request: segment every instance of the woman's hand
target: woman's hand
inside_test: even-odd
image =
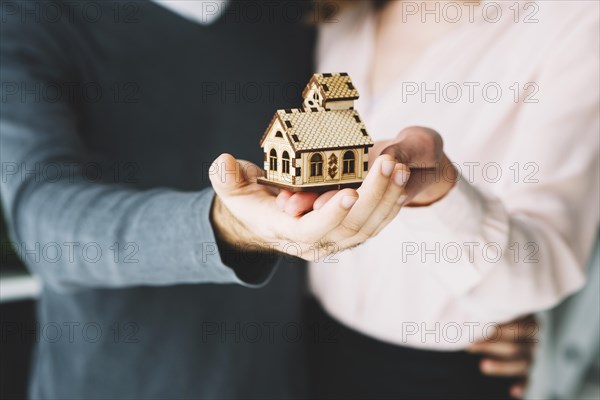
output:
[[[393,156],[398,162],[406,165],[410,168],[411,176],[406,188],[407,201],[404,206],[427,206],[443,198],[453,187],[457,179],[457,172],[443,151],[443,141],[440,135],[432,129],[421,127],[410,127],[401,131],[394,140],[378,142],[374,145],[372,152],[375,156],[386,154]]]
[[[430,205],[444,197],[453,187],[457,179],[457,172],[443,151],[443,142],[439,134],[433,130],[421,127],[411,127],[403,130],[392,140],[376,142],[370,152],[370,161],[381,155],[390,155],[399,163],[410,169],[410,179],[406,185],[402,200],[403,206],[413,207]],[[298,215],[321,208],[336,192],[332,191],[321,195],[314,193],[293,193],[284,190],[280,192],[277,201],[278,207],[290,215]],[[361,187],[358,192],[369,190]]]
[[[469,348],[470,352],[482,354],[483,356],[480,366],[481,371],[486,375],[502,377],[513,377],[518,378],[518,382],[513,385],[510,390],[511,397],[521,398],[524,393],[527,377],[531,364],[536,341],[535,334],[537,331],[537,324],[534,317],[530,316],[502,325],[498,326],[497,336],[492,340],[476,343]]]
[[[224,153],[213,164],[210,176],[211,182],[216,194],[211,217],[217,238],[227,244],[241,246],[242,250],[251,246],[255,252],[259,246],[262,250],[274,250],[298,256],[307,260],[317,260],[324,256],[359,244],[378,233],[400,210],[404,188],[409,176],[409,170],[388,155],[378,157],[359,191],[348,189],[328,193],[328,201],[304,215],[282,213],[277,203],[276,191],[268,186],[257,184],[255,179],[263,173],[258,166],[243,160],[237,160],[230,155]]]

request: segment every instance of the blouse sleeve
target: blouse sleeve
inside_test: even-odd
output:
[[[456,242],[463,243],[470,259],[456,264],[437,264],[433,272],[455,296],[476,316],[504,319],[550,307],[584,285],[587,261],[597,234],[599,218],[599,131],[599,96],[598,17],[592,16],[571,31],[550,54],[537,78],[540,102],[523,107],[515,125],[514,139],[509,148],[510,159],[523,164],[534,161],[531,167],[537,170],[535,178],[506,182],[501,195],[492,195],[461,178],[445,198],[428,208],[436,221],[435,230]]]

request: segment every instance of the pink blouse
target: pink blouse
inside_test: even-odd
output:
[[[493,338],[495,324],[552,306],[581,287],[585,279],[585,266],[598,230],[600,200],[599,35],[599,2],[522,2],[517,14],[513,2],[493,2],[501,7],[502,15],[497,21],[491,9],[486,16],[475,7],[474,21],[460,24],[429,49],[398,81],[390,82],[386,90],[375,97],[368,93],[367,77],[374,45],[374,15],[366,6],[344,11],[335,22],[322,25],[318,46],[319,72],[348,71],[361,95],[356,106],[375,141],[393,138],[404,127],[416,125],[431,127],[443,136],[446,152],[461,174],[461,179],[446,197],[428,208],[405,208],[377,237],[360,246],[310,265],[310,282],[313,293],[332,316],[356,330],[386,342],[417,347],[450,350],[464,347],[481,338]]]

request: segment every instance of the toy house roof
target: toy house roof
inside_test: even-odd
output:
[[[307,111],[303,109],[289,109],[285,110],[278,110],[261,140],[261,147],[275,121],[279,120],[285,130],[285,134],[295,152],[358,147],[369,147],[373,145],[373,141],[367,132],[365,126],[356,110]]]
[[[355,100],[359,98],[359,94],[353,84],[351,79],[347,73],[319,73],[312,76],[302,94],[306,99],[308,92],[313,84],[317,84],[320,89],[324,102],[335,100]]]

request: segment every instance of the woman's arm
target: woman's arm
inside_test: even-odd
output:
[[[579,22],[561,42],[555,45],[538,71],[536,79],[539,89],[539,103],[520,106],[515,114],[511,132],[507,132],[508,149],[502,149],[501,159],[523,166],[531,162],[538,170],[535,183],[517,179],[505,169],[493,192],[489,187],[472,184],[463,177],[456,178],[450,157],[445,154],[440,135],[428,129],[416,127],[405,129],[393,140],[375,145],[380,150],[412,168],[407,188],[412,216],[423,221],[418,230],[429,236],[428,249],[435,245],[459,244],[463,255],[457,262],[439,262],[427,267],[432,279],[441,281],[461,310],[468,310],[469,315],[446,315],[449,320],[466,318],[476,320],[507,321],[519,316],[550,307],[582,286],[585,278],[585,266],[595,236],[599,218],[599,103],[597,15],[590,15]],[[291,199],[302,209],[313,206],[294,195]],[[399,246],[389,249],[389,257],[397,256],[399,264],[402,257]],[[315,209],[326,203],[326,197],[314,200]],[[281,204],[282,209],[292,213],[287,204]],[[401,224],[402,212],[396,221]],[[471,160],[451,160],[461,163]]]
[[[550,54],[539,71],[536,81],[540,90],[540,103],[525,105],[516,116],[509,149],[502,158],[524,165],[531,161],[539,170],[536,176],[537,182],[515,181],[512,174],[504,173],[494,193],[460,178],[454,186],[447,184],[450,180],[439,136],[426,129],[416,128],[403,132],[383,153],[395,154],[405,162],[419,167],[435,160],[437,179],[427,181],[427,185],[410,194],[421,205],[431,204],[417,211],[432,216],[424,228],[440,240],[463,244],[463,254],[473,253],[473,259],[462,259],[456,263],[439,263],[432,270],[459,302],[476,317],[500,321],[550,307],[581,287],[585,278],[585,268],[597,230],[599,219],[599,134],[600,130],[599,105],[598,17],[590,16],[571,32]],[[410,135],[430,139],[417,151],[405,146]],[[488,244],[494,245],[488,258],[481,249]],[[496,260],[495,249],[500,249],[502,256]],[[418,179],[418,175],[411,172],[411,179]]]

